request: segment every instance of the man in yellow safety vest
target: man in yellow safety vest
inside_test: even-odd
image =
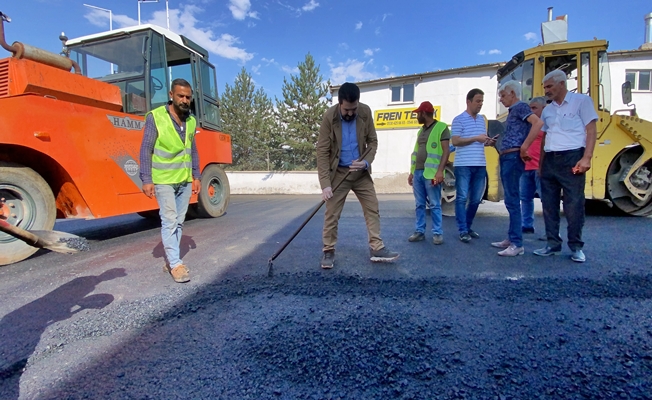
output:
[[[189,282],[189,271],[180,258],[180,246],[183,224],[188,207],[191,194],[198,194],[201,188],[200,181],[199,161],[195,141],[196,120],[190,113],[190,104],[192,97],[192,87],[185,79],[174,79],[169,93],[171,100],[168,104],[152,110],[146,117],[143,139],[140,152],[140,177],[143,183],[142,188],[143,193],[150,198],[156,197],[160,210],[162,243],[165,251],[166,261],[164,268],[178,283]]]
[[[422,125],[417,134],[417,138],[411,160],[411,166],[408,178],[408,184],[413,187],[416,204],[416,218],[415,231],[407,240],[411,242],[421,241],[425,239],[426,219],[426,198],[428,199],[432,220],[433,243],[438,245],[443,243],[442,215],[441,204],[441,185],[444,179],[444,172],[450,152],[449,146],[450,134],[447,124],[434,119],[434,106],[428,101],[424,101],[413,113],[417,113],[417,121]]]

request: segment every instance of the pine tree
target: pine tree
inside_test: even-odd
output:
[[[282,89],[283,101],[276,100],[278,121],[281,126],[284,144],[292,148],[292,161],[295,165],[294,169],[312,170],[316,168],[316,159],[315,148],[318,136],[319,127],[324,113],[328,108],[327,97],[330,81],[324,82],[320,72],[319,66],[315,64],[314,58],[308,52],[303,63],[298,63],[299,75],[291,75],[289,82],[285,77]]]
[[[235,80],[233,87],[227,84],[221,98],[221,115],[223,123],[223,130],[231,135],[232,141],[232,152],[233,162],[230,168],[236,170],[267,170],[273,167],[268,161],[269,149],[279,149],[280,143],[273,137],[276,125],[272,101],[260,87],[257,91],[250,75],[243,66],[241,71]]]

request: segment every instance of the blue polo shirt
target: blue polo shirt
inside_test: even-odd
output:
[[[465,111],[453,119],[451,130],[451,137],[459,136],[461,138],[468,138],[486,133],[486,126],[484,116],[479,114],[474,118]],[[454,162],[454,166],[486,166],[485,151],[484,143],[474,142],[466,146],[456,146]]]

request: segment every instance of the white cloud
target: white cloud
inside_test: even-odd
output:
[[[374,33],[377,35],[380,35],[381,33],[381,29],[382,28],[378,27],[376,28]]]
[[[250,11],[251,7],[250,0],[230,0],[229,10],[232,12],[233,17],[237,20],[243,20],[247,17],[258,19],[259,17],[258,13]]]
[[[348,44],[343,42],[344,43],[340,43],[339,42],[338,47],[343,49],[345,50],[348,50],[349,49],[349,45]]]
[[[377,75],[375,73],[364,70],[368,63],[354,59],[350,59],[345,62],[337,65],[328,63],[331,71],[331,77],[330,79],[333,84],[340,84],[346,82],[349,77],[351,81],[360,81],[376,79]]]
[[[363,25],[364,24],[360,21],[361,22],[356,23],[355,28],[356,31],[361,29]]]
[[[492,49],[487,53],[490,55],[499,54],[503,53],[500,50],[496,49]]]
[[[314,0],[310,0],[309,2],[304,5],[301,9],[304,11],[311,11],[318,7],[319,5],[319,3]]]
[[[529,32],[525,34],[524,33],[524,38],[527,42],[528,41],[536,42],[538,38],[537,34],[533,32]]]
[[[364,51],[364,55],[368,57],[370,57],[374,55],[374,53],[378,52],[380,49],[381,48],[376,48],[374,49],[365,49]]]
[[[391,14],[385,13],[387,14],[383,14],[382,21],[383,22],[385,21],[387,17],[393,15]]]
[[[110,14],[104,11],[95,9],[90,9],[84,16],[90,23],[96,26],[103,28],[109,29],[109,18]],[[119,15],[113,14],[112,17],[114,28],[118,27],[127,26],[131,26],[138,25],[138,21],[129,17],[125,15]]]
[[[289,74],[298,74],[299,72],[299,68],[297,67],[292,67],[284,65],[281,68],[283,71]]]
[[[246,62],[253,58],[253,54],[238,46],[240,42],[238,38],[227,33],[219,34],[208,28],[200,27],[203,23],[194,16],[201,15],[204,10],[194,5],[188,5],[180,9],[170,9],[170,31],[186,36],[215,55],[228,59]],[[98,10],[90,10],[84,16],[89,22],[97,26],[108,26],[108,14]],[[141,22],[145,24],[149,23],[163,27],[167,27],[166,11],[155,11],[150,19],[141,18]],[[114,29],[129,26],[137,25],[138,21],[123,15],[113,14]],[[101,16],[105,13],[106,17]]]
[[[251,67],[252,72],[258,75],[260,75],[260,72],[261,64],[256,65]]]
[[[481,50],[477,52],[477,54],[482,56],[486,54],[486,51],[485,50]]]
[[[289,4],[284,3],[279,0],[277,0],[277,3],[281,6],[291,11],[296,14],[296,18],[297,17],[301,16],[303,12],[307,12],[312,11],[321,5],[320,4],[315,0],[311,0],[307,3],[300,7],[296,7],[296,8]]]

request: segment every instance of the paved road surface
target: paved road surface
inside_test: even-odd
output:
[[[0,398],[388,398],[652,398],[652,293],[650,219],[589,215],[585,230],[587,263],[571,263],[567,247],[563,256],[540,259],[530,253],[543,243],[536,240],[543,227],[538,214],[536,235],[526,235],[526,256],[500,259],[488,242],[504,239],[508,221],[502,204],[482,204],[474,228],[483,236],[467,245],[458,241],[453,217],[444,217],[445,244],[407,243],[414,226],[412,195],[381,195],[381,228],[386,244],[402,256],[391,266],[369,263],[364,222],[358,203],[350,197],[342,217],[334,270],[320,271],[322,210],[274,263],[274,278],[267,278],[267,261],[320,200],[317,196],[234,196],[226,216],[217,219],[187,221],[181,251],[191,271],[191,283],[179,286],[162,272],[163,254],[157,224],[133,215],[95,221],[61,221],[55,228],[89,238],[93,251],[72,256],[45,252],[0,270],[0,333]]]

